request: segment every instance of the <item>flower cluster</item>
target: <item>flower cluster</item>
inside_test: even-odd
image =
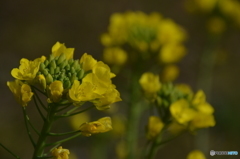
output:
[[[43,56],[32,61],[24,58],[20,60],[20,68],[14,68],[11,73],[16,80],[12,82],[7,82],[7,84],[17,100],[22,106],[27,106],[27,104],[31,99],[33,93],[31,90],[32,87],[36,88],[40,86],[40,87],[46,94],[48,98],[48,103],[72,103],[77,106],[79,106],[88,101],[93,103],[97,109],[101,110],[109,108],[109,105],[113,103],[121,100],[119,93],[116,89],[115,85],[113,85],[111,80],[115,75],[111,73],[110,69],[107,65],[100,61],[95,60],[92,56],[86,53],[78,60],[73,60],[74,48],[66,48],[64,44],[57,42],[52,48],[52,54],[47,58]]]
[[[226,27],[226,24],[229,24],[229,20],[232,21],[239,26],[240,26],[240,4],[238,1],[234,0],[186,0],[186,8],[189,12],[194,13],[202,13],[209,16],[211,18],[209,18],[207,26],[209,31],[213,33],[220,33],[224,31]]]
[[[170,19],[163,18],[160,14],[156,13],[152,13],[148,15],[142,12],[126,12],[124,13],[116,13],[112,15],[110,19],[110,23],[108,28],[108,32],[101,36],[101,42],[106,48],[103,56],[106,62],[113,64],[120,65],[124,64],[128,57],[126,52],[130,53],[139,52],[139,56],[143,59],[147,59],[157,53],[161,62],[166,63],[172,63],[176,62],[182,58],[185,54],[186,50],[183,44],[186,38],[186,34],[184,30]],[[128,56],[131,58],[132,54]]]
[[[147,128],[147,134],[148,138],[153,138],[157,136],[161,131],[165,124],[171,132],[178,129],[175,127],[180,127],[184,129],[189,129],[190,131],[194,131],[198,129],[203,128],[211,127],[215,125],[215,120],[213,114],[214,110],[212,106],[206,101],[206,97],[203,91],[201,90],[194,94],[190,87],[184,84],[174,85],[171,83],[160,83],[158,75],[154,75],[152,72],[147,72],[142,75],[139,81],[145,96],[155,107],[159,115],[160,116],[150,116]]]

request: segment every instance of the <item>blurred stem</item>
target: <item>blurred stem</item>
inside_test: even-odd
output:
[[[216,50],[217,46],[221,37],[219,36],[221,35],[209,35],[209,36],[206,47],[202,54],[200,58],[200,63],[198,79],[197,84],[197,88],[201,88],[205,93],[209,100],[210,98],[211,100],[212,81],[213,74],[214,70],[216,55],[217,57]],[[199,131],[199,132],[195,139],[195,147],[202,150],[206,154],[209,150],[208,138],[209,134],[207,129],[206,129]]]
[[[48,135],[53,136],[59,136],[72,134],[81,132],[79,131],[81,130],[76,130],[78,131],[74,131],[63,133],[48,133]]]
[[[0,143],[1,146],[13,156],[17,159],[22,159],[20,157],[16,155],[6,147],[2,144]]]
[[[142,105],[141,107],[139,103],[140,97],[140,86],[138,81],[140,76],[138,73],[134,72],[134,74],[132,74],[131,83],[130,82],[131,88],[131,95],[130,100],[131,100],[129,108],[128,120],[127,131],[127,143],[128,159],[135,159],[136,157],[136,150],[138,138],[138,133],[139,133],[138,129],[139,125],[139,119],[143,110]]]

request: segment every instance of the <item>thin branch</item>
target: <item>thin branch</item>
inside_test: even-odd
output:
[[[37,98],[42,107],[47,111],[47,108],[42,102],[35,90],[33,90],[33,91]]]
[[[90,107],[89,107],[83,110],[79,111],[75,113],[69,114],[66,113],[62,115],[58,116],[55,117],[57,118],[68,117],[73,116],[80,113],[84,112],[95,107],[96,106],[92,106]]]
[[[31,127],[36,133],[37,134],[40,136],[40,134],[37,130],[32,124],[30,121],[29,117],[28,116],[27,114],[26,118],[28,122]]]
[[[8,152],[17,159],[22,159],[20,157],[16,155],[2,144],[0,143],[1,146]]]
[[[41,90],[34,86],[30,86],[32,87],[44,95],[47,96],[45,92],[41,91]]]
[[[68,107],[72,105],[72,103],[71,103],[66,106],[56,111],[57,112],[59,112],[63,110],[68,108]]]
[[[81,133],[79,133],[77,134],[65,139],[57,141],[57,142],[51,143],[44,145],[47,147],[48,146],[60,144],[67,141],[77,137],[81,135]]]
[[[67,135],[75,133],[78,133],[82,131],[78,130],[77,131],[73,131],[64,133],[48,133],[48,135],[53,136],[58,136]]]
[[[34,99],[34,102],[41,117],[45,122],[46,119],[42,113],[40,109],[36,100],[35,95],[33,99]]]
[[[29,129],[27,120],[27,116],[26,111],[24,106],[23,109],[24,116],[25,122],[25,124],[29,138],[31,142],[35,149],[36,145],[32,137],[31,133]]]

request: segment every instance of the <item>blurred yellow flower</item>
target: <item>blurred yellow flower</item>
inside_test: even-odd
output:
[[[59,148],[55,148],[51,151],[53,158],[54,159],[69,159],[69,156],[68,156],[70,153],[68,149],[63,149],[62,146],[57,147]]]
[[[159,133],[160,133],[164,126],[164,124],[159,117],[155,116],[150,116],[148,120],[147,131],[147,138],[151,140],[152,139],[156,138]]]
[[[20,60],[20,64],[19,68],[16,68],[12,69],[11,74],[14,78],[21,80],[33,80],[36,76],[37,73],[39,69],[40,63],[44,62],[46,58],[45,56],[40,57],[42,58],[38,58],[33,61],[29,61],[28,59],[23,58]]]
[[[201,104],[205,104],[206,100],[206,96],[204,92],[201,90],[197,91],[197,92],[194,97],[192,101],[192,104],[195,106]]]
[[[25,107],[26,105],[27,107],[28,102],[31,101],[32,95],[33,97],[33,92],[31,91],[31,87],[29,85],[25,84],[19,80],[14,80],[16,81],[7,82],[7,85],[13,94],[17,102],[21,105]]]
[[[54,57],[57,57],[61,55],[62,53],[65,54],[66,59],[68,60],[73,58],[74,50],[74,48],[66,48],[65,44],[57,42],[56,42],[52,48],[52,55],[53,53]]]
[[[80,126],[80,130],[83,136],[87,136],[88,137],[92,135],[92,134],[101,133],[102,133],[112,130],[112,126],[111,119],[110,117],[103,117],[98,120],[93,122],[89,122],[88,124],[88,122],[84,123]]]
[[[183,58],[186,54],[186,48],[181,44],[173,43],[169,43],[165,45],[164,44],[160,51],[159,58],[161,62],[166,63],[173,63],[177,62]]]
[[[87,54],[88,53],[84,53],[80,59],[80,64],[82,65],[82,69],[85,71],[88,71],[92,69],[97,62],[97,60],[95,60],[92,56]]]
[[[216,123],[213,115],[211,114],[206,114],[199,112],[195,114],[195,116],[190,123],[189,128],[192,132],[193,131],[196,129],[211,127],[215,126]]]
[[[161,85],[161,84],[159,80],[159,76],[158,75],[154,75],[154,74],[150,72],[145,72],[147,73],[142,74],[141,79],[140,77],[139,82],[141,86],[144,91],[144,92],[152,94],[156,93],[159,89],[160,91]]]
[[[164,67],[162,74],[162,81],[167,82],[171,82],[175,80],[179,75],[179,69],[176,65],[170,64],[172,65],[166,65],[168,66]]]
[[[184,99],[181,99],[175,102],[170,105],[170,110],[171,114],[176,120],[178,122],[181,124],[186,124],[193,119],[196,114],[196,113],[191,107],[190,109],[189,103],[188,101]]]
[[[173,123],[172,121],[168,127],[168,130],[171,134],[176,135],[177,135],[185,130],[186,130],[187,126],[182,124],[179,124],[177,121],[173,120]]]
[[[103,58],[106,63],[110,64],[119,65],[123,65],[127,60],[127,53],[122,49],[118,47],[108,47],[110,48],[105,48],[103,52]]]
[[[51,101],[56,103],[60,101],[62,96],[63,90],[64,92],[63,83],[60,81],[55,81],[51,83],[49,87],[50,97],[50,99]]]
[[[207,28],[210,33],[216,34],[220,34],[225,31],[226,27],[226,24],[224,20],[220,17],[213,17],[209,19],[207,24]]]
[[[190,86],[186,84],[178,84],[177,83],[176,88],[186,95],[187,95],[187,99],[190,100],[192,100],[193,94],[193,92]]]
[[[205,155],[200,151],[198,150],[194,150],[192,151],[187,155],[187,159],[206,159]]]
[[[84,112],[70,117],[69,118],[70,124],[74,130],[79,130],[79,123],[88,122],[90,121],[90,116],[88,112]]]

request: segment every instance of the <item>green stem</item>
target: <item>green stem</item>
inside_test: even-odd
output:
[[[2,144],[0,143],[1,146],[8,152],[17,159],[22,159],[20,157],[16,155],[6,147]]]
[[[70,108],[68,107],[72,105],[72,103],[69,104],[62,108],[57,110],[57,112],[60,112],[68,108]]]
[[[63,133],[48,133],[48,135],[53,136],[59,136],[72,134],[81,132],[79,131],[81,130],[76,130],[78,131],[74,131]]]
[[[44,145],[47,147],[48,146],[60,144],[67,141],[77,137],[81,135],[81,133],[79,133],[77,134],[65,139],[57,141],[57,142],[51,143]]]
[[[23,107],[23,111],[25,124],[29,138],[34,148],[36,147],[36,145],[32,137],[31,132],[29,129],[28,124],[28,118],[27,120],[28,117],[27,116],[25,107]]]
[[[31,127],[35,132],[36,134],[40,135],[40,134],[33,125],[30,121],[29,117],[28,116],[27,114],[26,117],[26,118],[28,122]]]
[[[148,153],[147,154],[146,159],[154,159],[155,156],[160,146],[160,143],[162,138],[162,134],[161,132],[153,142],[150,147],[150,149]]]
[[[42,91],[36,87],[34,86],[30,86],[35,89],[47,97],[46,93]]]
[[[33,90],[34,94],[34,96],[35,94],[37,98],[42,107],[47,111],[48,109],[47,108],[42,102],[40,98],[36,92],[37,91]]]
[[[35,150],[33,155],[33,159],[38,159],[38,158],[43,156],[44,150],[44,149],[46,146],[46,140],[47,138],[53,123],[56,109],[57,109],[57,106],[55,105],[51,105],[51,107],[49,106],[50,110],[49,108],[49,111],[47,115],[48,117],[44,122],[44,124],[40,134],[40,136],[37,142]]]
[[[68,117],[73,116],[80,113],[84,112],[95,107],[96,106],[92,106],[90,107],[89,107],[83,110],[79,111],[75,113],[69,114],[69,113],[71,110],[68,112],[62,115],[58,116],[55,117],[57,118]]]
[[[36,100],[35,95],[33,99],[34,99],[34,102],[40,115],[44,122],[46,120],[40,109]]]

